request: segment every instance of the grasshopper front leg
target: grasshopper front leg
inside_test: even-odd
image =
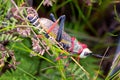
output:
[[[50,18],[54,23],[56,20],[53,13],[50,14]]]

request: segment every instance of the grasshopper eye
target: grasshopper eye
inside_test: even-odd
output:
[[[84,52],[84,55],[87,56],[92,55],[90,53],[86,52]]]
[[[34,18],[30,16],[27,17],[28,20],[32,20]]]

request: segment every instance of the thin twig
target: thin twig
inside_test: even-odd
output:
[[[89,79],[89,73],[77,62],[72,56],[71,58],[81,69],[85,72],[88,79]]]
[[[56,68],[56,66],[49,66],[51,67],[47,67],[40,70],[41,71],[48,70],[46,69]]]
[[[99,68],[95,77],[93,80],[97,80],[98,75],[100,71],[101,66],[105,56],[108,51],[110,47],[111,46],[108,46],[100,62],[99,67]]]
[[[36,11],[38,11],[38,10],[41,6],[43,4],[44,0],[42,0],[42,1],[38,7],[37,7]]]
[[[11,0],[11,1],[13,4],[17,9],[19,12],[19,9],[15,2],[13,1],[15,0]]]

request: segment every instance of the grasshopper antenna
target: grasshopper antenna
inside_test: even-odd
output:
[[[98,54],[91,53],[91,57],[92,56],[99,58],[108,58],[110,57],[102,56]]]
[[[105,59],[109,58],[109,57],[98,55],[100,54],[89,53],[91,54],[86,54],[86,56],[93,56],[99,58],[107,58]]]

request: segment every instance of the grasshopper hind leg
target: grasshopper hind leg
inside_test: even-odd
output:
[[[60,16],[58,20],[60,20],[60,27],[58,29],[56,40],[58,42],[60,42],[62,39],[62,32],[64,28],[65,17],[66,19],[65,15],[61,15],[63,16]],[[50,14],[50,18],[53,22],[57,22],[57,21],[52,13]]]
[[[57,33],[56,41],[59,42],[62,40],[62,33],[64,29],[64,25],[65,19],[66,18],[65,15],[63,15],[59,17],[60,21],[60,26]]]

